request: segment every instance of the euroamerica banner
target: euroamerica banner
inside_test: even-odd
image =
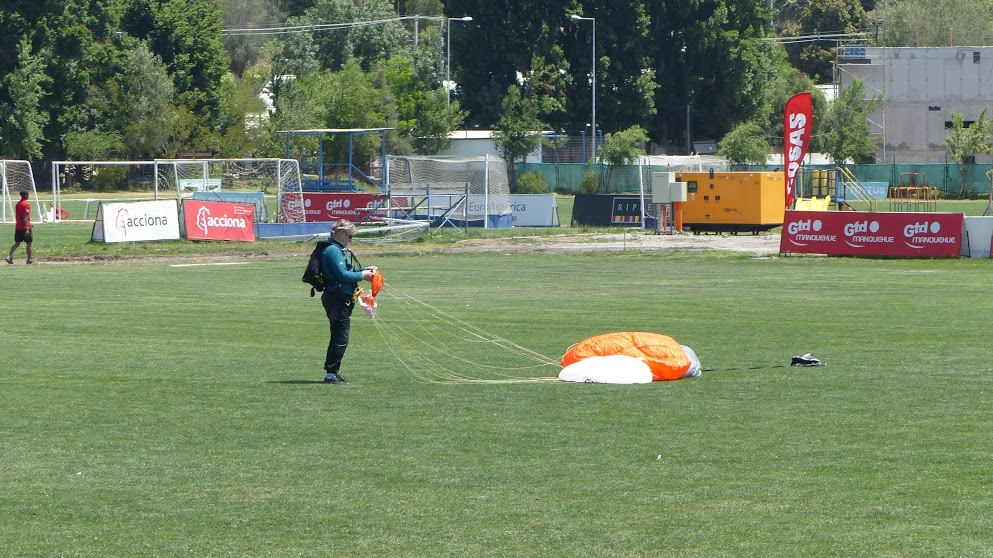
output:
[[[792,206],[794,199],[798,173],[809,147],[809,140],[813,123],[811,94],[807,92],[794,95],[787,101],[784,114],[784,160],[786,207]]]
[[[183,212],[186,237],[192,240],[213,240],[255,242],[254,226],[255,208],[253,204],[249,204],[222,202],[214,202],[188,199],[183,201]]]
[[[950,258],[959,256],[965,215],[958,213],[891,213],[883,212],[787,211],[785,215],[780,248],[780,253],[807,253],[848,256],[882,256],[912,258]]]

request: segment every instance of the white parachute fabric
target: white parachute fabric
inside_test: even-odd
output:
[[[609,355],[588,357],[564,367],[558,376],[561,381],[587,383],[630,384],[645,384],[653,382],[653,377],[650,367],[642,359],[624,355]]]

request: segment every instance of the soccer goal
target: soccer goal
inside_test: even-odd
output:
[[[423,214],[428,221],[440,218],[454,225],[460,218],[468,226],[480,226],[486,228],[509,228],[512,224],[512,209],[505,163],[498,158],[488,156],[470,158],[420,157],[392,156],[387,159],[386,182],[391,205],[404,208],[419,206],[428,209]]]
[[[2,209],[0,209],[0,223],[13,223],[15,219],[14,206],[20,199],[20,191],[25,190],[29,192],[29,198],[34,200],[33,207],[38,215],[37,220],[41,222],[43,215],[43,209],[38,200],[32,169],[29,162],[20,160],[0,160],[0,199],[2,199]]]
[[[254,159],[156,159],[156,188],[160,190],[174,190],[178,197],[214,201],[223,201],[255,204],[257,221],[270,221],[272,212],[276,222],[287,223],[305,223],[305,216],[299,162],[292,159]],[[267,198],[275,198],[275,210],[270,212]]]

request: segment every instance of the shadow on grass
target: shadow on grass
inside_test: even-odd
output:
[[[272,384],[298,385],[315,384],[324,384],[323,379],[317,379],[313,380],[270,380],[265,383]]]

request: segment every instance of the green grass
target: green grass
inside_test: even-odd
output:
[[[723,254],[607,252],[584,254],[391,254],[362,258],[382,267],[389,285],[380,298],[380,326],[356,313],[342,387],[319,384],[327,326],[319,302],[306,296],[299,258],[257,258],[236,266],[172,267],[170,261],[1,267],[0,277],[2,371],[0,375],[0,543],[8,556],[993,556],[989,519],[993,373],[988,354],[990,260],[871,260],[807,257],[757,259]],[[397,331],[417,318],[401,314],[400,292],[553,359],[588,335],[626,329],[664,332],[697,350],[706,370],[700,379],[632,386],[544,383],[447,385],[418,382],[393,353],[379,330]],[[504,348],[467,344],[462,361],[433,353],[443,339],[424,343],[422,354],[459,373],[475,377],[488,363],[514,363]],[[791,356],[809,351],[829,364],[822,368],[786,368]],[[533,374],[555,375],[550,366]]]

